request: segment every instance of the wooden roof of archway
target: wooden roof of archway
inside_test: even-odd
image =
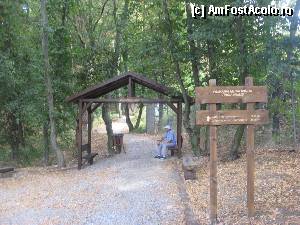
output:
[[[150,79],[143,75],[131,72],[128,72],[121,75],[112,78],[102,83],[95,85],[75,94],[71,96],[67,97],[66,102],[76,102],[80,99],[89,99],[98,98],[108,93],[125,86],[129,84],[129,82],[133,82],[139,84],[171,98],[183,99],[182,94],[174,89],[158,83],[155,81]]]

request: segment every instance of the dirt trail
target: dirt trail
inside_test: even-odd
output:
[[[0,179],[0,225],[19,224],[25,225],[46,224],[131,224],[137,225],[146,224],[185,224],[185,206],[182,202],[182,182],[176,169],[175,159],[170,159],[163,161],[153,158],[153,151],[156,145],[151,139],[143,135],[134,135],[126,134],[125,139],[127,154],[122,153],[113,157],[96,161],[94,165],[79,171],[75,169],[66,171],[29,173],[15,178]]]

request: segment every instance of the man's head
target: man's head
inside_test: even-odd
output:
[[[167,125],[163,128],[168,131],[168,130],[172,130],[171,129],[170,125]]]

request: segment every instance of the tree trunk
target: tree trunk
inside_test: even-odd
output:
[[[197,49],[195,41],[192,37],[193,33],[193,21],[191,13],[190,3],[191,2],[186,0],[185,2],[186,6],[187,20],[187,29],[188,39],[190,50],[190,55],[192,67],[193,77],[194,82],[196,87],[200,86],[199,72],[198,63]]]
[[[209,79],[217,79],[218,81],[218,75],[216,70],[217,70],[216,66],[216,62],[215,58],[216,52],[215,53],[216,49],[215,42],[210,40],[208,40],[207,43],[207,52],[209,64],[209,74],[210,76],[208,80],[207,78],[207,84],[209,81]]]
[[[11,147],[12,152],[11,156],[12,160],[17,160],[19,159],[20,149],[19,150],[20,145],[18,131],[18,123],[16,118],[14,114],[13,113],[9,113],[8,117],[9,129],[8,134],[9,132],[9,143]]]
[[[45,166],[48,166],[49,164],[49,131],[48,133],[49,129],[49,122],[47,121],[45,121],[43,125],[43,132],[44,148],[44,157],[43,161]]]
[[[130,116],[130,112],[128,104],[125,104],[125,110],[126,122],[128,126],[129,130],[129,132],[132,132],[134,129],[134,127],[131,121]]]
[[[193,32],[193,21],[191,13],[190,2],[186,0],[185,2],[186,8],[187,18],[187,22],[186,26],[187,26],[188,41],[190,49],[190,59],[192,67],[193,77],[195,87],[197,87],[201,86],[199,77],[198,54],[197,56],[198,49],[197,49],[195,40],[192,38]],[[190,130],[189,128],[189,136],[192,147],[193,152],[196,156],[197,155],[205,153],[201,148],[200,143],[201,129],[203,129],[195,124]],[[192,113],[196,113],[196,111]]]
[[[153,104],[151,104],[146,106],[146,128],[147,134],[154,134],[155,130],[155,108]]]
[[[159,111],[158,126],[158,131],[161,131],[162,129],[162,122],[163,116],[164,110],[163,112],[164,106],[162,103],[159,103]]]
[[[143,102],[142,104],[141,102],[139,105],[139,112],[136,123],[134,127],[135,131],[136,130],[139,128],[141,120],[143,110],[144,106]]]
[[[110,68],[109,72],[111,77],[115,76],[118,70],[119,66],[119,60],[121,49],[121,47],[122,27],[118,21],[117,14],[117,7],[116,0],[113,0],[113,16],[116,30],[115,41],[115,47],[113,56],[111,60],[112,67]],[[113,147],[113,135],[112,124],[109,112],[109,104],[103,104],[102,111],[102,117],[105,123],[106,127],[108,141],[107,142],[107,146],[109,154],[112,155],[114,154]],[[124,7],[124,11],[128,6],[128,0],[126,0]]]
[[[57,144],[56,136],[56,132],[54,116],[53,90],[49,72],[50,72],[50,68],[48,52],[48,21],[46,7],[46,0],[41,0],[41,9],[42,31],[42,45],[44,61],[44,73],[46,90],[47,90],[48,109],[50,128],[50,139],[51,147],[56,154],[58,166],[60,167],[64,167],[65,165],[64,156]]]
[[[295,54],[294,53],[294,49],[296,49],[297,44],[296,35],[297,29],[299,22],[300,1],[300,0],[297,0],[294,10],[294,14],[290,20],[291,23],[290,28],[290,44],[288,48],[287,49],[287,60],[289,65],[287,66],[289,67],[288,72],[288,78],[291,82],[291,89],[292,113],[292,123],[293,137],[293,141],[294,149],[298,148],[297,147],[297,141],[296,120],[296,102],[295,95],[294,74],[293,76],[294,71],[291,65]]]
[[[205,129],[205,144],[203,154],[205,155],[209,155],[209,144],[210,146],[209,139],[210,130],[209,132],[209,126],[206,126]]]
[[[103,104],[102,111],[102,118],[106,126],[107,136],[108,140],[107,143],[107,147],[109,155],[113,155],[114,154],[113,145],[113,137],[112,122],[109,113],[109,104]]]
[[[123,32],[127,25],[129,13],[128,14],[129,6],[129,0],[125,0],[121,21],[119,22],[118,23],[116,19],[115,25],[116,23],[116,32],[117,30],[116,40],[117,40],[121,41],[121,37],[123,37],[123,47],[121,53],[122,53],[123,63],[122,61],[124,71],[127,72],[128,72],[128,52],[127,39],[127,35]],[[129,132],[132,132],[134,129],[134,127],[130,118],[130,112],[128,104],[125,104],[125,112],[126,122],[128,126],[129,130]],[[131,93],[127,93],[129,94],[128,97],[134,97],[129,95],[131,94]]]
[[[237,130],[236,130],[234,138],[232,144],[230,154],[230,158],[231,160],[235,160],[235,159],[239,158],[239,150],[238,152],[240,145],[244,132],[244,126],[238,126]]]

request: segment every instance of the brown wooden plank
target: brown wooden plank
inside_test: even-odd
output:
[[[181,147],[182,149],[182,141],[181,137],[182,129],[182,103],[178,103],[177,110],[178,114],[177,112],[177,139],[178,153],[178,157],[180,158],[182,154]]]
[[[79,124],[78,129],[78,169],[80,170],[82,166],[82,117],[83,103],[81,99],[79,101],[79,115],[78,122],[79,120],[78,126]]]
[[[83,102],[84,104],[83,105],[83,109],[81,111],[81,115],[79,113],[76,119],[77,120],[78,120],[80,116],[82,117],[84,114],[88,109],[91,110],[91,104],[92,106],[93,102],[86,102],[88,103]]]
[[[114,77],[102,83],[88,88],[80,92],[66,98],[67,103],[68,102],[76,102],[83,98],[96,98],[104,95],[115,90],[125,86],[129,84],[129,78],[130,78],[136,83],[142,85],[155,91],[162,94],[172,97],[178,96],[178,98],[183,99],[182,95],[174,89],[163,85],[158,83],[155,81],[148,78],[144,75],[138,74],[131,72],[127,72],[119,76]],[[189,99],[193,99],[189,96],[188,97]]]
[[[102,103],[96,103],[95,106],[94,105],[92,109],[91,107],[91,113],[93,113],[96,109],[102,105]]]
[[[143,103],[147,104],[160,103],[175,103],[182,102],[182,100],[180,99],[151,99],[134,97],[132,98],[126,98],[108,99],[86,99],[82,100],[85,102],[102,103]]]
[[[217,224],[217,193],[218,195],[217,186],[217,127],[215,126],[210,126],[209,133],[210,131],[210,159],[209,163],[210,173],[210,220],[211,224]],[[216,111],[216,104],[209,104],[209,109],[210,113],[214,114]],[[209,85],[212,86],[216,86],[216,80],[214,79],[209,81]]]
[[[246,145],[247,165],[247,201],[248,215],[249,217],[253,217],[255,213],[254,204],[254,175],[255,171],[254,150],[254,126],[252,125],[247,125],[246,130]],[[245,80],[245,84],[248,86],[252,86],[253,84],[253,78],[248,76]],[[254,110],[255,105],[253,104],[255,103],[248,103],[247,106],[247,110],[251,111]]]
[[[91,138],[92,134],[92,117],[91,108],[88,108],[88,151],[87,151],[90,155],[91,151],[91,142],[92,136]]]
[[[14,171],[14,168],[12,167],[7,167],[3,168],[0,168],[0,173],[5,173],[9,172]]]
[[[135,97],[135,84],[131,76],[129,77],[128,88],[128,97]]]
[[[266,103],[268,99],[267,98],[267,87],[263,86],[253,86],[249,87],[245,86],[218,86],[214,87],[196,87],[196,103],[204,104],[211,103],[242,103],[253,102],[253,103],[257,102]]]
[[[178,110],[174,104],[169,102],[165,104],[167,104],[176,114],[178,114]]]
[[[228,125],[249,124],[256,125],[263,124],[267,124],[269,121],[269,114],[267,110],[259,109],[261,110],[222,110],[214,112],[210,112],[206,110],[203,110],[197,111],[196,116],[196,124],[205,126],[206,125]]]

